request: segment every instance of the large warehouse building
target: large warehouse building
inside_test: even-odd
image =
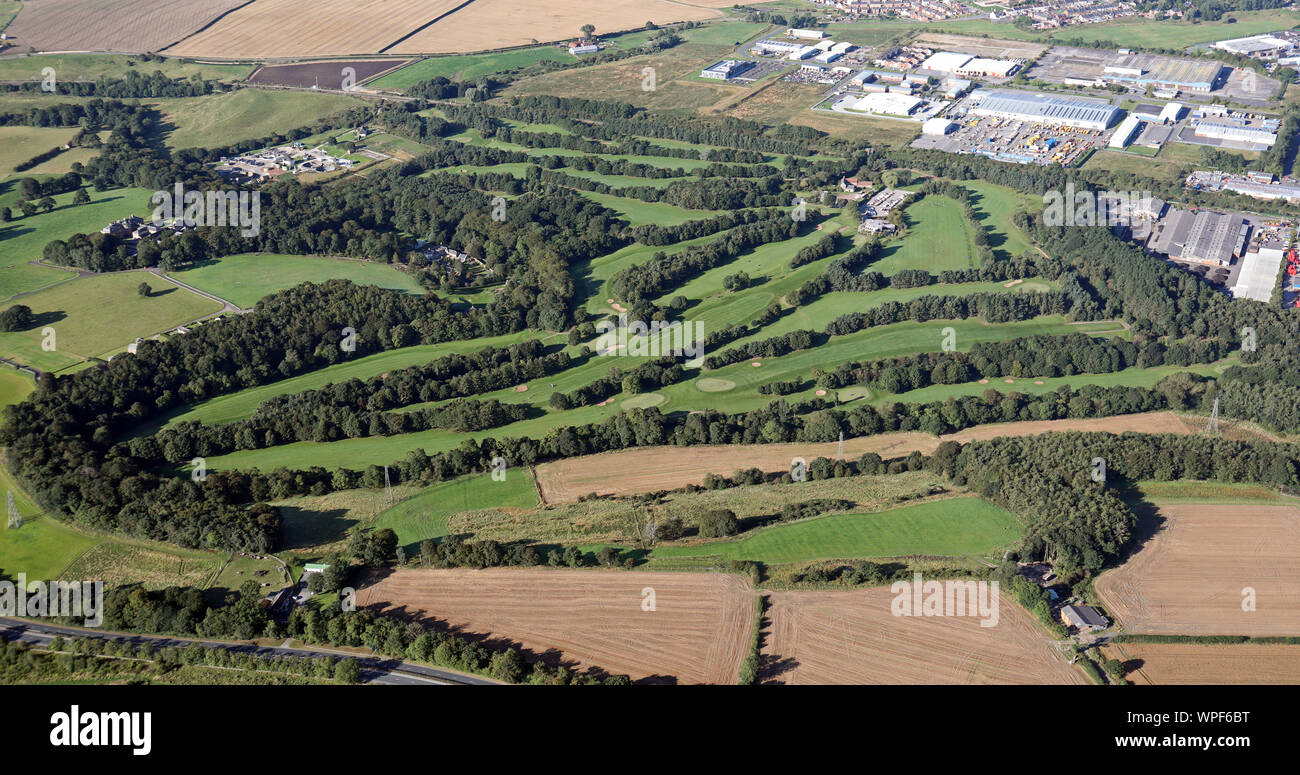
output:
[[[1161,221],[1160,231],[1149,244],[1151,251],[1165,255],[1171,259],[1218,266],[1229,266],[1235,256],[1242,256],[1249,231],[1249,223],[1240,216],[1203,210],[1196,213],[1171,209],[1169,215]]]
[[[1227,68],[1217,61],[1184,59],[1150,54],[1125,54],[1119,56],[1103,68],[1100,78],[1103,82],[1143,88],[1151,86],[1157,89],[1183,90],[1206,94],[1221,85],[1221,78]]]
[[[1199,137],[1254,144],[1263,148],[1269,148],[1277,141],[1277,134],[1261,126],[1250,126],[1231,120],[1208,119],[1195,122],[1194,135]]]
[[[971,115],[1004,118],[1061,126],[1103,130],[1115,123],[1122,111],[1104,100],[1095,100],[1040,93],[996,90],[972,94],[972,102],[979,101],[967,110]]]

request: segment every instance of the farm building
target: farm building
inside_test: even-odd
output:
[[[568,52],[572,55],[576,56],[588,53],[596,53],[599,49],[598,45],[594,44],[585,44],[583,45],[572,45],[568,48]]]
[[[1061,616],[1064,623],[1082,630],[1103,630],[1110,626],[1108,620],[1094,608],[1090,606],[1068,605],[1061,608]]]
[[[1050,94],[996,90],[979,93],[978,103],[968,111],[973,115],[987,116],[1054,125],[1100,130],[1106,129],[1115,122],[1121,111],[1107,101],[1054,95]]]

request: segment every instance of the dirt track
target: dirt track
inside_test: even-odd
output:
[[[546,504],[570,502],[589,493],[623,495],[671,489],[702,482],[706,474],[730,475],[739,469],[756,467],[769,472],[789,469],[793,457],[802,457],[809,462],[820,456],[835,458],[839,446],[835,443],[817,444],[728,445],[681,447],[649,447],[597,454],[542,464],[536,467],[538,483]],[[1052,431],[1086,431],[1164,433],[1189,433],[1188,429],[1170,411],[1092,419],[1020,422],[980,426],[938,438],[919,432],[902,432],[847,439],[843,445],[846,458],[852,459],[873,451],[886,458],[906,455],[917,449],[924,454],[932,453],[943,440],[966,442],[1006,436],[1030,436]]]
[[[1119,568],[1101,574],[1094,586],[1111,614],[1129,631],[1144,633],[1204,635],[1300,635],[1300,510],[1286,506],[1212,505],[1161,505],[1158,513],[1167,520],[1155,537]],[[1254,589],[1256,611],[1243,610],[1243,589]]]
[[[772,593],[768,617],[771,623],[763,649],[763,679],[765,683],[806,684],[1086,684],[1085,676],[1054,649],[1049,635],[1026,612],[1004,595],[1001,600],[998,625],[984,629],[975,617],[922,617],[894,616],[889,607],[894,595],[887,586],[860,590],[792,591]]]
[[[629,572],[596,570],[495,568],[486,570],[430,569],[397,571],[358,592],[358,605],[403,609],[406,614],[433,617],[462,632],[520,644],[536,654],[558,655],[569,666],[594,667],[653,683],[705,683],[734,684],[753,636],[755,592],[741,576],[716,573]],[[642,610],[643,591],[654,590],[655,611]]]

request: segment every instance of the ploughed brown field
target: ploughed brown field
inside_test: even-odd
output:
[[[1102,574],[1094,586],[1110,613],[1129,631],[1143,633],[1203,635],[1300,635],[1300,510],[1286,506],[1218,505],[1181,504],[1160,506],[1157,513],[1165,520],[1158,533],[1120,567]],[[1254,589],[1256,611],[1243,610],[1244,589]]]
[[[589,23],[595,27],[598,35],[640,28],[649,20],[658,24],[721,18],[721,11],[699,6],[713,6],[713,2],[687,4],[663,0],[475,0],[470,4],[449,15],[394,47],[393,53],[441,53],[477,51],[504,47],[569,40],[579,36],[582,25]]]
[[[1087,684],[1086,677],[1052,646],[1050,635],[1008,596],[1001,596],[996,627],[981,627],[979,618],[971,616],[894,616],[890,606],[894,595],[888,586],[857,590],[778,591],[771,594],[767,617],[771,623],[762,651],[762,679],[764,683],[797,684]]]
[[[157,51],[189,35],[247,0],[172,0],[166,3],[155,0],[25,0],[18,15],[5,31],[24,49],[31,47],[41,51],[117,51],[133,53]]]
[[[1123,643],[1106,645],[1103,649],[1105,656],[1130,663],[1136,668],[1127,673],[1127,678],[1135,684],[1144,685],[1193,684],[1300,684],[1300,646],[1249,643],[1229,645]]]
[[[378,53],[408,34],[460,5],[465,0],[258,0],[224,17],[217,23],[168,50],[167,54],[234,57],[289,57]],[[489,33],[507,25],[487,24]]]
[[[267,66],[259,68],[248,80],[253,83],[301,87],[319,86],[323,89],[338,89],[342,87],[344,75],[343,68],[353,68],[353,84],[358,85],[370,79],[410,63],[412,59],[380,59],[376,60],[333,60],[329,61]]]
[[[491,641],[516,643],[538,655],[557,652],[562,663],[580,668],[594,667],[649,683],[735,683],[753,637],[755,592],[745,578],[731,574],[603,571],[599,570],[494,568],[481,570],[457,569],[400,570],[388,574],[361,589],[356,602],[422,618],[430,617],[467,636],[482,636]],[[653,589],[655,611],[643,611],[643,594]]]
[[[802,457],[809,462],[820,456],[834,458],[838,452],[837,442],[808,444],[708,445],[685,447],[662,446],[623,450],[545,463],[535,468],[540,489],[546,503],[571,502],[588,493],[623,495],[679,488],[688,484],[700,484],[708,473],[730,475],[739,469],[754,467],[770,472],[789,469],[793,457]],[[1189,433],[1188,429],[1169,411],[1100,418],[1019,422],[979,426],[939,438],[918,432],[890,433],[844,440],[844,454],[850,460],[872,451],[886,458],[904,456],[915,450],[929,455],[945,440],[964,442],[1007,436],[1030,436],[1052,431],[1085,431],[1163,433]]]

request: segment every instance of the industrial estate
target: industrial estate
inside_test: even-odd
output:
[[[130,33],[93,0],[0,0],[0,442],[7,525],[0,533],[0,684],[96,685],[537,684],[1247,685],[1300,682],[1300,244],[1300,11],[1290,1],[973,3],[942,0],[784,0],[754,3],[260,0],[129,4],[145,23]]]

